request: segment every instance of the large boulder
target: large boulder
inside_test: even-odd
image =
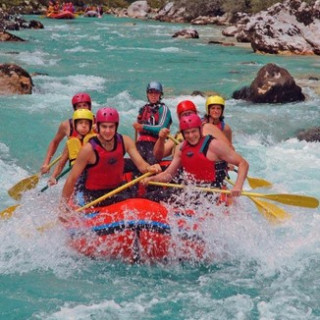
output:
[[[296,101],[304,101],[305,97],[302,92],[301,87],[298,86],[293,78],[287,70],[274,64],[268,64],[260,69],[256,77],[249,87],[245,87],[233,93],[232,97],[235,99],[241,99],[257,103],[284,103]]]
[[[147,1],[135,1],[128,7],[127,11],[127,15],[132,18],[146,18],[150,10],[150,6],[149,6]]]
[[[299,0],[287,0],[282,3],[277,3],[266,10],[258,13],[250,17],[244,17],[237,22],[237,27],[238,31],[231,30],[239,42],[250,41],[252,48],[256,52],[275,54],[283,54],[314,55],[320,55],[320,1],[318,0],[313,4],[308,5],[306,2]],[[225,33],[231,33],[229,28]]]
[[[32,79],[28,72],[19,66],[14,64],[0,64],[0,95],[23,94],[31,94],[33,85]]]
[[[24,40],[23,39],[8,32],[2,31],[0,31],[0,42],[4,42],[8,41],[17,42],[26,41]]]
[[[305,130],[304,130],[298,133],[297,137],[301,142],[301,140],[305,140],[308,142],[320,142],[320,127],[316,127]]]

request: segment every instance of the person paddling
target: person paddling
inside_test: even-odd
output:
[[[76,136],[77,134],[74,128],[72,119],[68,119],[60,123],[58,130],[56,134],[50,143],[44,160],[42,165],[40,169],[41,174],[47,173],[50,169],[49,164],[59,145],[65,136],[66,137]],[[86,109],[91,110],[91,99],[90,95],[86,93],[80,92],[73,96],[72,100],[73,110],[82,109]]]
[[[59,162],[56,166],[51,176],[48,181],[48,185],[52,186],[56,184],[57,182],[56,178],[59,176],[68,160],[71,167],[75,161],[82,146],[89,141],[89,139],[97,135],[93,130],[94,115],[90,110],[86,109],[79,109],[74,112],[73,117],[74,126],[77,136],[70,137],[67,142],[61,158]]]
[[[123,182],[124,162],[124,156],[127,152],[140,172],[144,173],[148,172],[157,173],[161,172],[161,168],[159,164],[149,165],[141,156],[137,150],[134,142],[129,136],[123,135],[117,132],[119,124],[119,115],[116,109],[109,107],[105,107],[98,110],[96,116],[97,136],[90,139],[88,143],[82,147],[69,175],[65,183],[62,193],[62,205],[67,205],[74,191],[75,185],[80,176],[82,175],[82,184],[76,191],[78,200],[81,195],[85,203],[87,203],[98,198],[120,186]],[[109,197],[96,205],[102,206],[113,203],[124,199],[131,196],[129,192],[125,194],[123,192],[113,197]],[[83,203],[78,202],[79,205],[83,205]]]
[[[231,191],[231,195],[236,197],[240,196],[247,174],[249,166],[248,162],[239,154],[235,152],[232,148],[222,141],[214,138],[210,135],[206,136],[202,135],[201,130],[202,122],[199,116],[195,114],[191,114],[180,119],[180,129],[184,137],[185,141],[180,143],[175,153],[172,161],[168,168],[163,172],[155,176],[145,178],[142,182],[145,186],[150,181],[169,182],[174,178],[180,167],[182,168],[184,173],[187,173],[183,177],[186,181],[190,181],[190,179],[198,184],[207,184],[221,189],[225,175],[217,175],[215,168],[215,162],[223,160],[232,164],[238,166],[238,173],[236,182]]]
[[[176,144],[175,142],[168,138],[170,131],[166,128],[162,128],[159,133],[159,137],[154,147],[154,154],[156,158],[160,161],[162,158],[167,157],[173,154]],[[192,114],[199,114],[196,105],[190,100],[184,100],[179,102],[176,108],[177,115],[179,119],[184,116]],[[225,136],[217,127],[212,125],[207,125],[204,131],[203,127],[202,130],[203,135],[211,134],[214,137],[223,141],[228,144],[230,144],[228,140]],[[183,142],[183,137],[181,132],[177,132],[175,136],[176,141]]]
[[[132,123],[134,128],[138,134],[136,145],[139,152],[144,159],[149,163],[154,164],[158,162],[153,153],[154,146],[158,138],[160,130],[163,128],[169,128],[172,122],[171,113],[169,109],[161,100],[163,93],[163,89],[162,84],[156,81],[151,81],[147,86],[146,90],[148,101],[149,102],[139,110],[139,114],[136,122]]]

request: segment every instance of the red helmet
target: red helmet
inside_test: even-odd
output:
[[[193,128],[201,128],[202,124],[202,122],[200,118],[197,114],[190,114],[192,115],[184,116],[180,119],[180,131],[182,131]]]
[[[91,111],[91,98],[89,94],[81,92],[82,93],[77,93],[77,94],[73,96],[72,100],[72,104],[75,109],[77,103],[85,102],[89,104]]]
[[[104,107],[100,109],[99,109],[96,114],[96,123],[106,122],[119,123],[119,115],[117,110],[113,108],[109,107]]]
[[[195,111],[193,112],[197,113],[197,109],[195,104],[192,101],[188,100],[184,100],[179,103],[176,108],[178,117],[179,117],[182,112],[189,111]]]

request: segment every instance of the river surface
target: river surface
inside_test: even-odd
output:
[[[319,126],[320,112],[320,98],[310,77],[319,77],[320,63],[319,57],[289,57],[255,54],[248,47],[226,47],[208,44],[208,40],[221,38],[219,27],[211,26],[196,27],[201,39],[191,40],[174,39],[170,36],[187,25],[162,23],[105,16],[101,19],[80,17],[70,21],[42,19],[44,30],[25,30],[14,33],[28,41],[21,43],[0,43],[0,63],[16,63],[33,75],[34,86],[33,95],[0,97],[0,210],[15,204],[6,191],[17,182],[39,171],[49,143],[61,122],[72,115],[71,97],[77,92],[86,91],[92,96],[94,113],[99,107],[108,105],[117,108],[120,114],[120,132],[134,137],[132,124],[140,108],[146,102],[145,89],[150,80],[159,80],[164,86],[164,100],[173,114],[173,132],[177,129],[176,104],[183,99],[190,99],[196,103],[201,113],[205,110],[205,98],[191,95],[194,90],[218,92],[226,98],[225,120],[232,127],[235,147],[250,163],[249,177],[260,177],[272,182],[272,188],[254,190],[263,193],[284,193],[308,195],[320,198],[320,144],[296,140],[298,130]],[[320,221],[319,210],[275,204],[290,213],[292,218],[279,225],[272,225],[261,215],[251,200],[243,196],[236,200],[236,205],[227,216],[217,212],[213,221],[209,222],[206,235],[208,248],[215,258],[207,261],[145,265],[129,265],[119,261],[100,261],[81,256],[66,245],[67,235],[62,227],[54,225],[42,233],[36,228],[55,220],[63,181],[39,196],[39,191],[46,183],[47,177],[42,177],[36,189],[25,194],[21,201],[22,205],[9,220],[0,223],[0,319],[168,319],[185,320],[204,319],[320,319]],[[231,99],[233,91],[251,83],[260,68],[269,62],[275,63],[289,71],[301,86],[307,98],[305,102],[272,105],[264,104],[257,105]],[[40,17],[26,16],[29,20]]]

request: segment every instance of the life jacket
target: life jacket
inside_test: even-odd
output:
[[[76,137],[70,137],[66,143],[68,151],[70,165],[73,165],[77,157],[79,152],[83,145],[87,143],[91,138],[96,136],[96,133],[92,132],[90,132],[82,139],[80,139]]]
[[[209,145],[213,138],[212,136],[208,135],[201,138],[197,145],[193,146],[188,143],[184,141],[181,148],[181,163],[183,168],[187,173],[192,175],[197,182],[202,182],[209,183],[220,188],[222,184],[225,177],[225,170],[224,172],[224,176],[221,172],[220,168],[217,167],[218,161],[212,161],[207,158],[206,155]]]
[[[155,105],[147,104],[140,110],[139,115],[137,119],[138,123],[143,124],[151,125],[155,125],[159,123],[159,108],[163,105],[165,104],[162,103],[158,103]],[[150,133],[144,130],[143,130],[139,132],[138,142],[139,141],[147,141],[156,142],[158,138],[158,136],[151,135]]]
[[[215,125],[222,131],[224,131],[225,125],[225,123],[223,119],[222,121],[221,121],[217,124]]]
[[[95,164],[89,165],[86,167],[85,176],[85,188],[89,190],[95,190],[112,189],[118,187],[122,183],[123,179],[122,180],[124,169],[124,154],[126,153],[123,138],[121,134],[116,134],[115,138],[114,149],[110,151],[105,150],[102,146],[100,142],[97,137],[94,137],[89,140],[89,144],[90,143],[96,156],[96,160]]]

